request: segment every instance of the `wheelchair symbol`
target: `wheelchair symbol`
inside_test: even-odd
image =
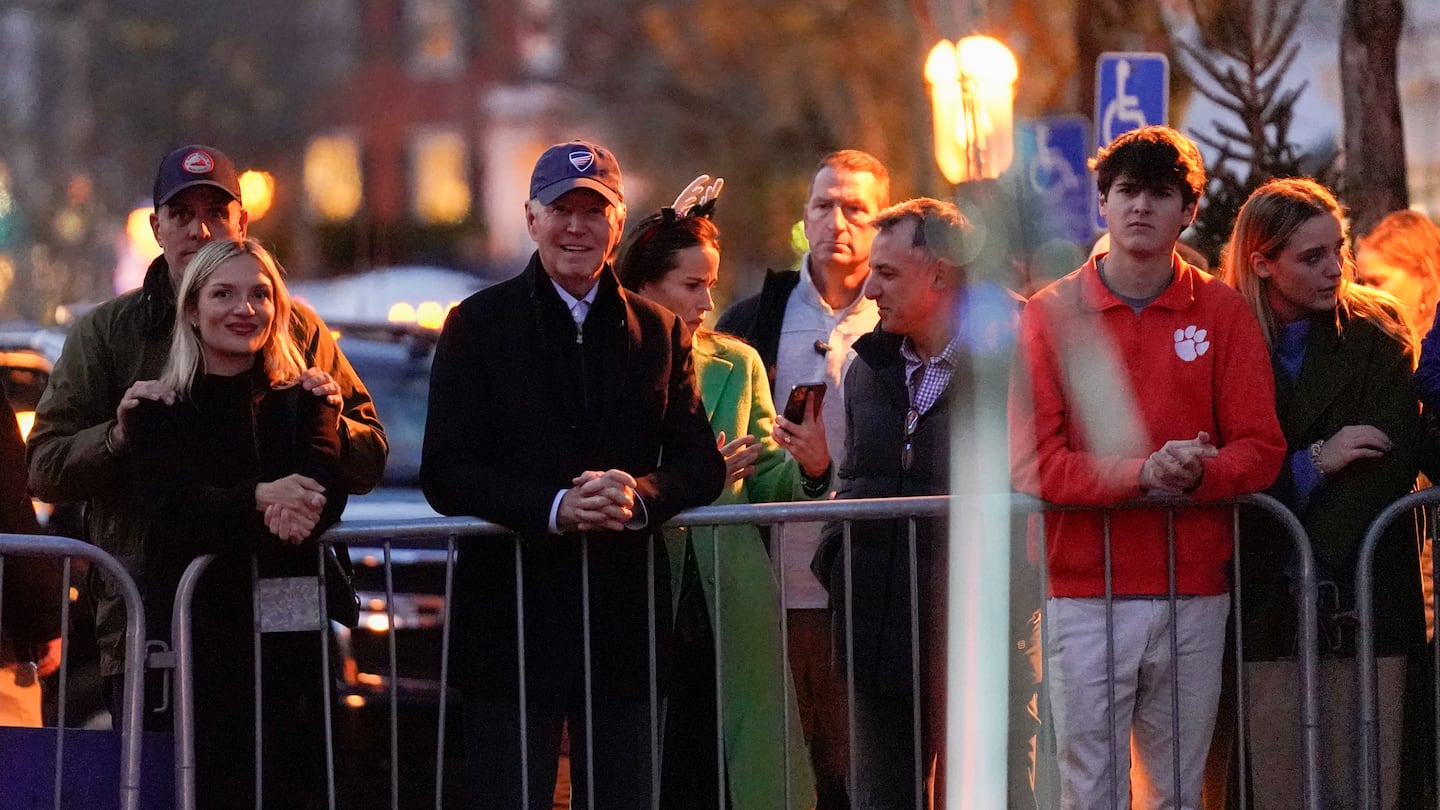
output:
[[[1067,192],[1079,188],[1080,180],[1070,162],[1050,144],[1050,127],[1038,123],[1035,127],[1037,154],[1029,169],[1029,181],[1033,189],[1040,194],[1052,191]]]
[[[1144,112],[1139,106],[1139,96],[1127,93],[1126,87],[1131,73],[1131,66],[1128,60],[1121,59],[1116,62],[1116,95],[1106,106],[1102,117],[1100,134],[1102,144],[1108,144],[1120,133],[1149,125]]]

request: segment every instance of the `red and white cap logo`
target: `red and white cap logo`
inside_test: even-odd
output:
[[[215,168],[215,162],[212,156],[205,152],[196,150],[186,155],[181,162],[182,168],[187,172],[193,174],[206,174],[212,172]]]

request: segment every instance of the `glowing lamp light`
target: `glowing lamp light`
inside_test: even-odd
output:
[[[943,39],[932,48],[925,65],[925,78],[930,87],[936,162],[943,174],[951,184],[997,177],[1012,165],[1014,154],[1013,119],[1014,84],[1018,76],[1018,65],[1012,52],[996,39],[984,36],[969,36],[955,43]]]
[[[150,223],[151,207],[139,207],[132,210],[127,217],[125,229],[127,240],[134,254],[147,259],[156,255],[162,251],[156,239]]]
[[[382,633],[387,632],[390,627],[388,617],[383,613],[369,615],[365,621],[366,627],[373,632]]]
[[[32,410],[15,411],[15,414],[22,440],[28,440],[28,435],[32,428],[35,420],[35,412]]]
[[[387,313],[387,321],[394,323],[411,323],[416,321],[417,315],[415,308],[410,303],[401,301],[392,304]]]
[[[419,326],[430,329],[440,329],[443,325],[448,310],[437,301],[426,301],[420,303],[416,310],[416,322]]]
[[[275,192],[275,180],[270,173],[257,170],[247,170],[238,177],[244,206],[252,222],[263,218],[272,206]]]

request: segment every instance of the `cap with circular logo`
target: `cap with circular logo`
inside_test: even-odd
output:
[[[600,194],[613,205],[620,205],[624,198],[623,184],[619,165],[612,153],[603,147],[579,140],[550,146],[535,163],[530,184],[530,198],[547,205],[569,190],[577,188],[589,188]]]
[[[218,150],[202,145],[188,145],[170,152],[163,158],[157,171],[154,187],[154,205],[157,210],[181,190],[199,185],[210,185],[223,191],[237,201],[242,201],[238,175],[230,158]]]

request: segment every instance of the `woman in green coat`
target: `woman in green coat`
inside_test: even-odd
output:
[[[759,531],[751,524],[671,530],[667,537],[676,598],[673,661],[667,682],[661,789],[661,807],[759,809],[814,807],[814,787],[791,679],[783,660],[779,589]],[[698,183],[701,199],[679,214],[673,207],[643,220],[622,245],[616,270],[623,285],[676,312],[694,333],[693,356],[701,396],[729,470],[728,485],[715,504],[738,504],[822,497],[829,489],[830,463],[818,401],[811,403],[805,418],[796,424],[776,415],[765,370],[757,353],[738,339],[699,328],[713,305],[709,291],[717,280],[720,234],[708,217],[714,201],[704,200],[706,178]],[[723,739],[723,790],[717,745]],[[724,732],[716,734],[717,715]],[[719,656],[719,689],[715,684]]]

